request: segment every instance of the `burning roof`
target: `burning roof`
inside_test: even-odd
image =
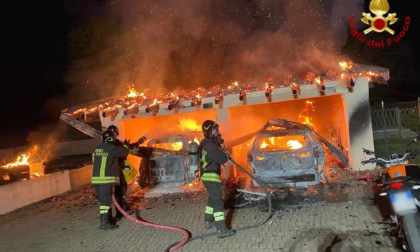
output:
[[[357,64],[349,62],[339,62],[338,66],[336,71],[330,71],[322,74],[308,73],[304,76],[290,74],[288,80],[276,82],[274,82],[270,76],[265,83],[256,83],[253,81],[241,84],[235,82],[230,85],[225,86],[217,85],[209,89],[199,88],[192,90],[178,90],[173,92],[157,94],[150,94],[140,93],[135,90],[133,84],[129,85],[127,96],[112,97],[69,108],[63,110],[61,119],[69,123],[72,118],[84,122],[100,121],[100,117],[116,116],[122,108],[125,115],[139,113],[139,108],[143,106],[147,113],[151,112],[155,112],[159,104],[165,103],[169,104],[168,109],[170,110],[177,106],[180,101],[184,101],[191,100],[191,107],[201,105],[201,99],[207,97],[215,97],[216,101],[223,100],[223,96],[231,94],[238,94],[242,97],[246,92],[261,91],[265,91],[267,96],[273,89],[282,88],[290,88],[300,93],[300,86],[305,85],[320,85],[320,83],[341,79],[345,79],[349,80],[361,77],[369,77],[369,83],[373,83],[386,84],[389,78],[389,70],[381,67]],[[96,132],[93,137],[98,138],[98,134]]]

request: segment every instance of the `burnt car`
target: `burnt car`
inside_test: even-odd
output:
[[[138,184],[142,187],[151,186],[159,184],[170,184],[173,186],[177,186],[189,183],[193,181],[195,177],[195,173],[198,168],[197,158],[198,142],[202,136],[195,132],[169,135],[151,139],[147,144],[147,147],[138,147],[132,154],[136,155],[142,158],[139,169],[140,177],[139,175]]]
[[[313,185],[320,183],[321,179],[327,180],[324,172],[326,160],[324,145],[327,141],[317,133],[309,126],[283,119],[271,119],[258,131],[253,142],[250,150],[247,154],[248,167],[256,180],[252,180],[251,186],[262,186],[257,182],[262,182],[266,186],[271,188],[290,187]],[[326,143],[329,148],[333,147],[330,143]],[[346,161],[346,157],[340,157]]]

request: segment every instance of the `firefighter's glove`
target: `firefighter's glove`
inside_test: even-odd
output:
[[[146,137],[144,136],[142,136],[142,137],[138,139],[137,144],[138,145],[139,145],[145,142],[146,141]]]
[[[127,148],[128,150],[130,147],[130,140],[129,139],[125,139],[123,143],[123,147]]]

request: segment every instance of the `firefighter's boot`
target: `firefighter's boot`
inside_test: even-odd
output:
[[[109,214],[101,214],[100,217],[100,229],[103,230],[111,230],[117,228],[118,226],[114,224],[111,224],[110,220],[109,222]]]
[[[206,213],[204,217],[205,225],[204,223],[205,229],[210,229],[214,227],[216,227],[215,220],[213,214],[208,214]]]
[[[119,216],[113,217],[111,208],[108,212],[108,218],[109,222],[113,225],[116,225],[117,221],[121,220],[120,219],[120,218],[117,217]],[[118,212],[117,213],[118,215]]]
[[[232,236],[236,234],[236,231],[232,229],[228,229],[225,224],[223,219],[220,221],[215,221],[215,223],[217,230],[217,237],[219,238],[223,238]]]
[[[205,226],[204,224],[205,228],[206,229],[210,229],[214,227],[215,227],[215,222],[205,222]]]
[[[224,228],[226,229],[218,230],[217,233],[217,237],[219,238],[223,238],[232,236],[236,234],[236,230],[232,229],[230,229]]]

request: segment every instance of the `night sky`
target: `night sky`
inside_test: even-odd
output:
[[[338,61],[345,60],[389,68],[391,75],[388,85],[378,85],[371,89],[372,102],[390,102],[416,100],[420,93],[419,39],[417,35],[420,29],[414,1],[389,0],[390,13],[396,13],[399,20],[389,27],[395,30],[396,34],[370,32],[363,42],[350,35],[348,19],[354,15],[357,22],[357,30],[362,31],[367,28],[360,20],[362,12],[369,13],[369,1],[329,0],[299,0],[233,1],[217,0],[209,1],[141,0],[109,1],[55,0],[33,1],[6,0],[0,2],[2,31],[1,48],[2,52],[0,77],[1,88],[2,124],[0,134],[0,149],[16,147],[39,142],[47,138],[63,139],[72,133],[72,127],[59,122],[59,114],[62,109],[115,95],[126,94],[126,83],[134,83],[137,90],[142,91],[153,86],[153,91],[162,92],[179,88],[186,89],[206,88],[236,81],[246,83],[252,80],[262,84],[270,75],[275,82],[284,80],[289,73],[323,72],[336,66]],[[368,40],[384,41],[388,38],[398,36],[408,16],[411,20],[401,40],[389,46],[375,48],[367,44]]]

